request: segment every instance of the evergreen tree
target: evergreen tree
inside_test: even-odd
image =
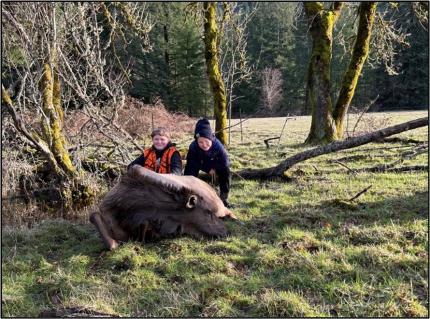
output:
[[[174,81],[173,82],[173,94],[175,98],[178,110],[189,113],[189,115],[198,116],[204,115],[210,104],[210,99],[208,82],[205,69],[204,50],[200,30],[196,29],[196,24],[189,19],[175,25],[172,31],[171,56]]]
[[[122,49],[124,44],[119,40],[116,44],[116,50],[119,56],[126,57],[132,56],[131,73],[131,82],[129,94],[134,97],[141,99],[147,103],[152,103],[155,99],[160,98],[169,110],[185,112],[194,116],[207,115],[207,106],[210,102],[210,98],[204,61],[203,44],[201,40],[201,27],[190,19],[185,19],[185,3],[148,3],[148,10],[151,15],[154,25],[149,36],[153,45],[150,52],[144,53],[138,39],[132,38],[126,51]]]
[[[187,3],[146,3],[154,26],[150,33],[152,51],[144,53],[140,42],[130,34],[126,34],[126,39],[130,43],[124,51],[124,42],[118,40],[115,44],[116,54],[125,61],[132,56],[129,94],[150,103],[158,96],[171,111],[182,111],[194,116],[209,115],[213,112],[211,105],[212,101],[204,60],[204,47],[201,24],[191,16],[185,19]],[[233,89],[233,95],[240,98],[234,102],[233,116],[240,110],[245,114],[253,114],[260,108],[261,92],[261,72],[267,67],[281,70],[283,82],[283,99],[275,113],[310,114],[311,109],[306,109],[306,79],[311,50],[310,33],[302,3],[240,2],[236,8],[250,12],[257,6],[257,10],[246,30],[248,63],[253,66],[253,73],[250,79],[241,83]],[[379,95],[373,109],[383,110],[427,107],[428,103],[428,33],[412,12],[410,3],[398,3],[395,9],[392,3],[378,3],[379,15],[388,10],[396,22],[395,27],[410,35],[407,39],[409,46],[397,44],[393,47],[398,52],[393,61],[399,65],[399,75],[390,75],[381,61],[376,61],[377,50],[371,47],[369,58],[363,67],[351,105],[361,109]],[[336,101],[341,88],[342,78],[349,63],[358,25],[358,3],[346,3],[333,31],[333,40],[330,96],[332,101]]]

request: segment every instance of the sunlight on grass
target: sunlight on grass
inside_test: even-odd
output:
[[[187,237],[162,240],[142,245],[130,241],[112,253],[104,251],[103,244],[91,225],[57,220],[46,221],[31,229],[4,228],[2,234],[2,316],[38,316],[43,309],[80,306],[122,316],[260,316],[408,316],[425,317],[428,313],[428,172],[376,173],[352,173],[332,160],[342,159],[351,170],[391,162],[414,145],[395,142],[387,144],[373,143],[353,149],[319,157],[296,165],[290,171],[291,181],[246,181],[234,176],[231,197],[235,213],[244,224],[226,221],[230,236],[222,240],[195,240]],[[309,117],[301,117],[287,123],[285,134],[275,155],[276,142],[267,150],[263,138],[278,136],[285,118],[252,119],[244,123],[244,143],[240,144],[240,134],[235,132],[229,150],[234,171],[247,167],[267,167],[310,147],[301,145],[309,128]],[[400,112],[388,114],[392,125],[423,116],[426,112]],[[428,127],[400,134],[402,136],[427,142]],[[403,165],[423,165],[428,163],[428,154],[422,154],[407,161]],[[353,202],[347,201],[370,184],[370,189]],[[186,148],[188,141],[179,146]]]

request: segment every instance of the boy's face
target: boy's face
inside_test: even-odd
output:
[[[158,150],[162,150],[166,147],[169,142],[169,138],[165,136],[155,135],[152,140],[153,142],[154,147]]]
[[[212,145],[212,141],[210,139],[203,137],[198,137],[197,141],[198,143],[198,145],[202,150],[207,151],[211,148]]]

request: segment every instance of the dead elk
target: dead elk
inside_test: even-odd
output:
[[[225,207],[215,191],[206,183],[192,176],[180,176],[168,174],[158,174],[135,164],[121,179],[119,183],[109,191],[100,204],[98,212],[93,213],[90,217],[91,223],[95,225],[108,249],[116,249],[119,241],[138,240],[143,242],[148,239],[168,237],[185,234],[197,237],[219,238],[227,236],[227,230],[221,218],[228,217],[236,219],[233,213]]]

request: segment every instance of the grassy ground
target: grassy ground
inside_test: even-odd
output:
[[[104,252],[102,242],[91,225],[57,220],[45,221],[31,229],[2,229],[2,316],[37,316],[43,309],[80,306],[122,316],[305,316],[428,316],[428,172],[376,173],[351,173],[332,159],[338,159],[351,169],[393,162],[403,153],[417,146],[406,143],[384,144],[371,144],[309,160],[291,168],[291,182],[234,180],[231,195],[234,211],[244,224],[227,222],[232,235],[224,240],[210,241],[184,237],[145,244],[127,243],[114,252]],[[281,159],[305,149],[302,144],[311,123],[307,116],[288,122],[277,154],[274,147],[266,149],[262,139],[279,135],[284,118],[253,119],[244,123],[244,142],[240,144],[240,133],[234,132],[229,152],[234,170],[250,167],[264,167],[278,163]],[[363,121],[359,129],[363,130],[380,125],[393,124],[424,116],[426,112],[400,112],[396,113],[373,114]],[[428,127],[404,133],[399,136],[428,141]],[[402,165],[428,164],[428,154],[420,154]],[[370,185],[370,189],[351,204],[347,200]],[[190,141],[182,141],[179,146],[185,149]],[[342,159],[348,156],[355,156],[352,160]]]

